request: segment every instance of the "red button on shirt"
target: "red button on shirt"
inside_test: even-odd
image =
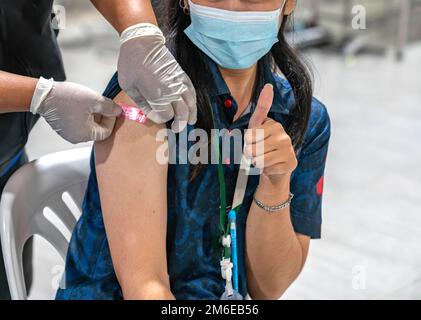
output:
[[[233,104],[232,100],[230,99],[226,99],[224,102],[225,107],[227,108],[231,108]]]
[[[318,196],[322,196],[323,195],[324,183],[324,176],[322,176],[319,180],[316,186],[316,191]]]

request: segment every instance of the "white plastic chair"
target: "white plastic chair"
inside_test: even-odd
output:
[[[92,148],[81,148],[47,155],[26,165],[18,170],[9,180],[3,192],[0,203],[0,225],[1,241],[7,277],[12,299],[17,300],[26,300],[27,298],[22,259],[24,245],[33,235],[39,235],[49,242],[59,253],[64,260],[68,246],[68,241],[56,226],[45,216],[45,208],[51,209],[71,233],[77,218],[72,211],[81,211],[81,205],[89,174],[89,159]]]

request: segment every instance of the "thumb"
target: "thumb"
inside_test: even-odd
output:
[[[250,120],[249,124],[249,128],[254,128],[261,125],[266,119],[269,111],[272,105],[274,96],[273,86],[270,84],[266,84],[262,90],[259,97],[256,108]]]
[[[102,141],[108,138],[112,133],[116,122],[116,118],[114,117],[102,117],[101,122],[97,123],[93,121],[91,125],[91,135],[90,140],[97,141]]]
[[[121,107],[113,101],[112,100],[105,97],[101,97],[98,102],[94,105],[92,109],[91,109],[93,113],[99,114],[108,117],[116,117],[120,115],[122,111]]]

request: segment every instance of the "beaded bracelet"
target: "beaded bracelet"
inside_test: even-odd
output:
[[[258,207],[268,212],[272,213],[280,211],[289,207],[294,196],[291,192],[287,201],[281,204],[273,206],[268,206],[264,204],[256,198],[255,193],[253,197],[254,201]]]

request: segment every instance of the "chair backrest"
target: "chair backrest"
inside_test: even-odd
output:
[[[1,241],[6,272],[10,291],[12,299],[19,300],[27,299],[27,293],[24,276],[22,258],[24,245],[33,235],[39,235],[49,242],[65,260],[68,245],[68,241],[46,212],[53,213],[71,233],[77,219],[75,211],[81,212],[81,205],[89,174],[89,159],[92,148],[84,148],[60,152],[45,156],[22,167],[12,176],[5,187],[0,202],[0,227]]]

